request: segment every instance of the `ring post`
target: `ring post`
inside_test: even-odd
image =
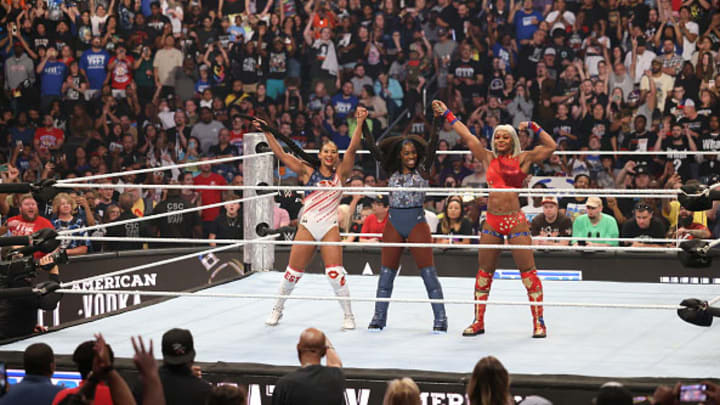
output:
[[[273,224],[273,199],[269,197],[252,200],[243,204],[244,239],[248,240],[257,238],[256,228],[259,223]],[[245,185],[258,185],[262,183],[269,185],[273,185],[273,155],[243,159],[243,176]],[[268,271],[274,268],[274,245],[247,243],[244,247],[244,263],[252,271]],[[263,133],[245,133],[243,139],[243,154],[247,156],[257,154],[259,148],[267,148],[267,141]],[[245,198],[257,195],[256,190],[243,190],[243,197]]]

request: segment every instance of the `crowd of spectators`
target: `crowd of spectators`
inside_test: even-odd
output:
[[[234,193],[187,188],[177,192],[141,187],[146,184],[243,185],[242,166],[239,162],[211,165],[202,160],[242,154],[243,135],[252,129],[244,115],[260,115],[304,148],[311,149],[330,139],[343,150],[355,125],[353,111],[360,104],[369,110],[369,127],[376,135],[406,133],[428,135],[427,98],[436,93],[486,146],[496,124],[535,120],[556,138],[560,150],[621,151],[671,151],[670,155],[645,156],[599,155],[556,155],[532,169],[532,176],[582,178],[593,188],[673,188],[694,178],[709,184],[720,178],[717,155],[694,156],[693,151],[720,152],[720,2],[716,0],[337,0],[90,0],[8,0],[0,2],[0,56],[3,90],[0,96],[0,145],[3,181],[35,181],[51,178],[71,178],[196,161],[196,166],[102,180],[120,188],[72,189],[51,201],[35,201],[35,208],[22,206],[19,196],[0,196],[0,212],[5,219],[20,214],[19,221],[3,223],[15,235],[40,227],[71,229],[236,199]],[[603,198],[601,215],[592,213],[598,202],[562,198],[557,203],[561,215],[587,215],[569,231],[551,221],[537,223],[535,235],[570,236],[681,236],[687,233],[719,237],[718,204],[688,224],[683,210],[669,201]],[[241,238],[243,207],[209,209],[154,222],[96,229],[92,235]],[[475,235],[483,216],[484,200],[464,198],[428,201],[428,211],[437,214],[436,233]],[[486,187],[482,165],[466,157],[438,154],[430,184],[448,187]],[[376,230],[383,219],[382,207],[373,208],[373,197],[347,198],[345,230],[365,230],[364,215],[377,221],[366,228]],[[70,254],[144,247],[139,242],[93,243],[83,239],[65,242]],[[359,161],[351,182],[360,185],[385,185],[368,155]],[[285,225],[297,220],[298,195],[279,197],[275,224]],[[440,150],[464,149],[456,133],[447,124],[440,129]],[[545,210],[541,195],[527,199],[528,220]],[[278,182],[295,185],[296,177],[288,168],[276,167]],[[473,238],[439,238],[438,243],[473,243]],[[519,134],[524,149],[533,147],[528,133]]]
[[[139,380],[128,383],[115,368],[113,350],[101,334],[79,344],[71,357],[83,381],[78,388],[64,388],[51,382],[56,369],[55,357],[52,348],[44,343],[35,343],[26,348],[23,358],[24,378],[4,394],[0,393],[0,405],[31,403],[35,405],[82,405],[86,404],[149,405],[248,405],[248,395],[244,386],[229,382],[213,384],[203,379],[203,369],[194,362],[196,354],[193,336],[189,330],[175,328],[165,332],[162,337],[162,363],[159,368],[153,352],[153,342],[149,341],[147,346],[141,337],[130,339],[135,353],[133,360],[139,373]],[[309,405],[313,404],[342,405],[346,403],[346,382],[341,358],[327,335],[318,329],[309,328],[302,331],[296,347],[300,367],[277,380],[271,391],[273,405]],[[513,396],[509,372],[496,357],[486,356],[478,361],[466,382],[465,401],[466,405],[552,405],[551,400],[537,395]],[[680,382],[673,387],[661,385],[649,396],[633,396],[630,390],[618,382],[610,381],[601,386],[592,401],[593,405],[629,405],[636,404],[677,405],[690,402],[707,405],[720,404],[720,386],[708,381],[690,387],[692,399],[682,397]],[[383,405],[422,405],[421,390],[411,378],[405,377],[389,381],[384,394]]]

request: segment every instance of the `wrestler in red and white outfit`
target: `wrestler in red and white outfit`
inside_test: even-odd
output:
[[[357,113],[358,125],[342,160],[339,159],[338,148],[332,141],[323,144],[318,155],[318,161],[313,164],[308,163],[314,160],[300,149],[296,152],[304,158],[304,161],[284,151],[282,147],[274,137],[283,137],[265,123],[255,122],[256,127],[264,130],[269,145],[280,161],[297,174],[299,179],[308,187],[338,187],[343,185],[342,179],[348,179],[354,163],[355,152],[360,144],[361,133],[367,113],[366,109],[358,107]],[[342,194],[342,190],[313,190],[304,200],[297,231],[295,237],[295,241],[313,241],[340,242],[340,235],[338,225],[338,208]],[[289,262],[280,284],[278,295],[289,296],[303,275],[305,269],[314,256],[317,246],[302,244],[294,244],[291,248]],[[325,273],[337,297],[350,297],[347,281],[347,273],[342,263],[342,246],[322,245],[320,249],[325,267]],[[340,305],[344,313],[343,329],[355,329],[355,321],[349,300],[339,300]],[[284,305],[287,298],[278,298],[266,323],[271,326],[277,325],[283,315]]]
[[[488,184],[494,188],[521,188],[532,164],[541,162],[551,156],[557,145],[551,136],[534,122],[522,123],[518,126],[519,130],[532,130],[538,143],[532,150],[522,152],[515,128],[509,125],[500,125],[495,128],[491,142],[492,150],[487,150],[462,122],[456,119],[442,102],[433,101],[433,109],[444,114],[447,120],[461,137],[476,158],[486,167]],[[483,226],[480,244],[503,244],[506,237],[510,245],[532,245],[528,224],[520,208],[518,193],[511,192],[490,192],[488,198],[488,213]],[[527,291],[530,302],[539,303],[543,301],[543,289],[535,267],[533,249],[512,249],[513,258],[521,273],[522,282]],[[479,249],[479,267],[476,277],[474,292],[474,300],[485,301],[488,297],[498,256],[500,251],[496,249]],[[484,316],[486,305],[476,303],[473,323],[462,332],[465,337],[484,333]],[[543,317],[543,309],[541,305],[531,305],[531,311],[533,322],[533,337],[546,337],[546,328]]]

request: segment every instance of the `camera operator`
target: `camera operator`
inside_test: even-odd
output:
[[[27,335],[41,331],[40,327],[36,326],[38,309],[47,310],[54,310],[62,295],[57,293],[49,293],[45,295],[31,295],[20,297],[0,299],[0,340]],[[2,285],[3,288],[11,288],[32,287],[36,282],[36,266],[48,272],[48,280],[55,283],[59,283],[59,268],[56,262],[56,254],[49,254],[41,258],[36,265],[31,257],[19,258],[13,258],[0,264],[0,272],[6,273],[6,285]]]

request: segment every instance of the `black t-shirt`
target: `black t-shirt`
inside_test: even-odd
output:
[[[679,138],[668,137],[663,140],[661,146],[662,150],[667,151],[677,151],[678,153],[667,155],[667,159],[673,162],[674,169],[681,177],[684,181],[689,179],[691,176],[690,165],[693,159],[691,157],[692,153],[686,153],[690,151],[689,143],[686,137],[682,136]]]
[[[162,14],[158,14],[156,15],[151,15],[146,19],[146,23],[147,27],[151,28],[151,34],[153,39],[158,36],[162,34],[163,28],[166,24],[171,24],[169,18]]]
[[[216,239],[243,239],[243,215],[242,211],[239,211],[236,217],[232,218],[228,217],[226,212],[222,211],[212,223],[209,233],[214,234]]]
[[[677,122],[685,128],[686,125],[689,130],[701,135],[706,132],[707,132],[708,128],[707,121],[704,116],[699,115],[693,119],[690,119],[686,117],[682,118]]]
[[[572,235],[572,220],[568,217],[559,213],[558,214],[554,222],[550,223],[546,220],[544,213],[540,213],[534,217],[531,223],[531,233],[534,237],[539,235],[543,236],[564,237]]]
[[[286,76],[287,72],[287,52],[283,51],[277,52],[273,50],[269,53],[268,66],[268,78],[273,79],[280,80],[284,80]]]
[[[171,215],[153,220],[153,226],[159,231],[160,237],[189,238],[193,238],[193,228],[200,225],[200,218],[198,212],[187,212],[189,213]],[[187,209],[192,206],[179,196],[177,197],[171,197],[158,203],[153,210],[153,214],[158,214]],[[178,244],[170,244],[175,246]]]
[[[559,141],[563,138],[567,139],[570,150],[575,150],[579,149],[579,142],[580,138],[577,132],[577,122],[569,117],[564,119],[555,118],[552,122],[549,129],[554,139]],[[578,137],[578,141],[575,141],[568,137],[563,133],[568,133],[577,137]]]
[[[106,236],[111,237],[130,237],[137,238],[141,236],[141,227],[139,222],[135,222],[122,225],[113,226],[110,222],[107,227]],[[138,242],[104,242],[103,250],[108,251],[129,250],[142,249],[142,243]],[[129,219],[138,218],[132,212],[122,212],[116,221],[121,221]]]
[[[651,220],[650,225],[647,229],[641,229],[637,224],[636,220],[632,218],[624,222],[621,232],[621,237],[624,238],[647,239],[661,239],[665,237],[666,229],[663,223],[658,219],[653,217]],[[630,244],[628,241],[626,244]]]
[[[344,374],[340,368],[317,365],[311,365],[297,370],[280,378],[275,387],[272,400],[272,405],[314,405],[318,404],[329,405],[344,405],[345,379]]]
[[[464,217],[462,217],[459,230],[455,231],[451,226],[448,232],[443,232],[442,227],[442,221],[439,222],[435,231],[439,234],[452,235],[473,235],[473,227],[471,221]],[[461,240],[464,238],[453,238],[453,240]]]
[[[589,114],[588,114],[582,122],[580,131],[581,135],[580,142],[582,146],[587,146],[589,140],[589,136],[594,134],[600,138],[601,142],[601,149],[606,150],[611,150],[610,145],[610,140],[612,136],[610,132],[610,122],[606,119],[597,120]]]
[[[449,73],[453,75],[455,79],[458,79],[455,84],[461,93],[463,99],[472,99],[472,91],[476,91],[476,75],[481,74],[481,69],[478,63],[472,60],[465,61],[457,60],[450,65]],[[465,81],[466,78],[472,80],[472,84],[468,85]]]
[[[280,204],[280,208],[285,209],[288,213],[291,220],[294,220],[298,218],[299,211],[302,209],[303,203],[303,198],[298,192],[294,191],[282,191],[277,198]]]
[[[716,132],[713,132],[705,134],[700,137],[700,141],[698,145],[698,149],[705,151],[720,151],[720,131]]]
[[[518,62],[517,66],[518,72],[518,77],[524,77],[527,79],[536,79],[536,69],[537,63],[543,59],[544,48],[542,45],[538,46],[531,43],[521,48],[518,57]]]

